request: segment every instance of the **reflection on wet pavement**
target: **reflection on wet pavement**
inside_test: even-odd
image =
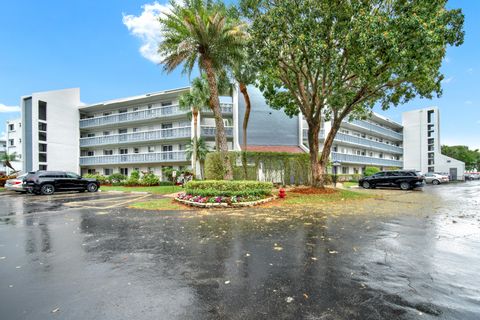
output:
[[[480,319],[480,234],[480,182],[427,187],[423,192],[379,191],[384,196],[355,203],[335,203],[322,210],[263,208],[226,211],[145,212],[123,208],[96,209],[68,208],[62,198],[40,201],[35,198],[1,196],[0,201],[0,313],[4,319],[50,319],[55,316],[64,319],[440,319]]]

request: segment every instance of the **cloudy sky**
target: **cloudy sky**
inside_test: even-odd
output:
[[[5,131],[4,120],[19,118],[18,106],[20,97],[34,92],[76,87],[80,88],[83,102],[90,103],[189,85],[188,78],[176,72],[167,75],[162,71],[156,51],[156,46],[160,38],[156,16],[168,9],[165,1],[152,2],[147,1],[89,0],[75,1],[53,0],[25,0],[21,1],[0,1],[0,132]],[[465,44],[458,48],[449,48],[442,69],[445,75],[443,97],[432,100],[417,100],[382,113],[401,122],[401,112],[434,105],[440,107],[442,124],[441,139],[444,144],[463,144],[480,149],[480,97],[479,93],[480,58],[480,1],[466,0],[450,0],[449,6],[463,9],[466,18],[465,27],[466,35]]]

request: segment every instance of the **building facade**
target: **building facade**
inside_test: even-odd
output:
[[[178,101],[181,94],[189,91],[188,87],[86,105],[81,105],[79,88],[38,93],[21,98],[22,120],[14,124],[15,129],[11,133],[22,132],[13,141],[18,144],[14,148],[21,149],[23,170],[58,170],[107,175],[118,173],[129,175],[134,171],[151,172],[163,178],[163,167],[181,170],[191,167],[192,162],[185,152],[194,134],[193,121],[188,110],[180,108]],[[464,164],[440,154],[440,144],[438,108],[429,108],[405,113],[401,124],[375,113],[365,120],[343,121],[332,146],[331,159],[340,163],[339,174],[362,174],[367,166],[375,166],[383,170],[404,168],[423,171],[448,172],[459,180],[463,178]],[[308,152],[307,125],[301,116],[288,117],[282,110],[271,109],[258,89],[249,86],[249,91],[252,107],[247,133],[248,141],[247,149],[257,151]],[[221,97],[221,104],[229,150],[242,150],[242,127],[245,109],[244,97],[234,90],[232,97]],[[211,151],[215,149],[215,121],[211,110],[204,110],[199,114],[197,136],[205,140]],[[331,128],[331,122],[324,122],[319,135],[320,149]]]
[[[422,109],[405,112],[402,116],[402,122],[404,129],[405,138],[404,167],[407,169],[413,169],[425,172],[431,172],[448,173],[453,180],[464,180],[465,164],[462,162],[444,155],[441,153],[440,128],[440,118],[439,109],[435,107]]]
[[[23,171],[22,145],[22,124],[21,119],[17,119],[13,120],[8,120],[6,123],[6,151],[9,155],[16,154],[16,161],[12,161],[11,164],[14,169],[19,171]],[[10,174],[12,170],[7,167],[5,169],[8,174]]]

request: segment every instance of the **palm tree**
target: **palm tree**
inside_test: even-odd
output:
[[[204,139],[200,138],[200,140],[199,138],[195,144],[192,138],[192,141],[186,147],[185,152],[187,157],[191,157],[195,153],[197,158],[200,163],[200,175],[203,180],[204,178],[204,168],[205,160],[207,155],[210,151],[206,144]]]
[[[201,110],[208,107],[210,95],[208,84],[206,77],[202,75],[202,77],[198,77],[193,80],[191,85],[190,92],[182,94],[179,100],[179,107],[185,110],[190,110],[193,118],[193,124],[194,136],[192,140],[193,147],[192,145],[193,154],[187,157],[192,157],[192,161],[193,173],[195,177],[197,174],[196,170],[197,154],[197,146],[198,116]]]
[[[228,148],[220,105],[217,80],[217,75],[220,71],[232,66],[241,59],[246,33],[244,25],[229,15],[223,3],[209,0],[185,0],[182,6],[171,1],[172,11],[160,18],[164,38],[160,44],[158,52],[163,58],[164,69],[169,73],[183,63],[183,71],[190,74],[196,64],[206,73],[210,91],[209,105],[213,112],[216,125],[216,138],[219,150],[222,154],[225,170],[224,178],[230,181],[233,177],[232,167],[228,159]]]
[[[6,166],[11,169],[14,173],[18,171],[14,169],[11,163],[17,161],[17,154],[14,152],[10,154],[6,153],[2,153],[0,156],[0,161]]]

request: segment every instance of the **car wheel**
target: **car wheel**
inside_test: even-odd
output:
[[[365,181],[362,183],[362,187],[366,189],[369,189],[371,187],[369,182]]]
[[[400,184],[400,188],[403,190],[409,190],[410,188],[410,184],[407,182],[403,182]]]
[[[49,184],[46,184],[41,187],[41,194],[46,195],[52,195],[55,191],[55,189],[53,185]]]
[[[438,180],[433,180],[432,183],[434,185],[439,185],[440,183],[440,181]]]
[[[87,190],[90,192],[94,192],[98,191],[98,187],[97,184],[93,183],[89,183],[87,186]]]

